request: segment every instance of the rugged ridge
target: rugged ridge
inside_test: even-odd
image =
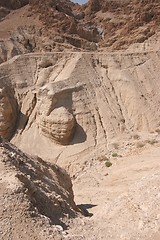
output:
[[[158,31],[160,30],[158,26],[160,21],[159,15],[160,17],[160,4],[158,0],[149,1],[147,0],[138,1],[136,0],[129,1],[127,0],[123,1],[119,1],[107,0],[106,1],[98,0],[99,1],[90,0],[87,5],[84,6],[86,18],[87,20],[91,19],[92,25],[93,23],[97,26],[102,29],[103,34],[101,39],[99,43],[100,46],[109,48],[114,49],[123,49],[134,43],[139,43],[143,42]]]
[[[135,0],[129,1],[111,1],[113,0],[97,1],[91,0],[86,4],[81,6],[68,0],[64,0],[58,1],[54,0],[40,1],[22,1],[0,2],[1,9],[0,12],[1,19],[0,26],[0,36],[1,40],[0,51],[0,63],[18,54],[39,51],[95,51],[103,51],[104,48],[110,50],[125,49],[134,43],[142,43],[158,32],[159,32],[160,14],[160,6],[159,1],[155,0],[151,1],[139,1]],[[21,22],[17,20],[21,18]]]

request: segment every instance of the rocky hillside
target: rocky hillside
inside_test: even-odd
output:
[[[130,1],[96,0],[90,0],[88,3],[81,7],[73,4],[69,1],[45,1],[47,7],[45,13],[44,8],[44,1],[31,1],[31,7],[41,14],[41,19],[49,29],[57,27],[59,34],[64,36],[65,40],[76,47],[83,48],[83,47],[87,49],[87,44],[82,45],[82,42],[87,40],[88,42],[97,43],[94,48],[103,47],[110,47],[113,49],[119,49],[128,47],[132,43],[143,42],[159,30],[160,17],[160,4],[158,0],[147,1],[149,0],[140,1],[134,0]]]
[[[1,139],[0,150],[0,172],[1,176],[0,181],[0,199],[1,203],[0,210],[0,233],[1,239],[52,239],[62,239],[62,231],[66,229],[69,224],[70,219],[74,218],[77,214],[77,208],[74,202],[71,181],[68,174],[58,166],[48,163],[37,157],[32,158],[21,151],[13,145]]]
[[[143,42],[158,31],[159,31],[160,15],[160,4],[159,0],[150,0],[152,1],[144,0],[126,0],[122,1],[118,0],[90,0],[84,8],[86,21],[87,20],[88,22],[91,18],[91,23],[95,23],[97,27],[101,29],[102,33],[102,37],[100,41],[99,40],[99,45],[103,47],[110,47],[113,49],[123,49],[127,47],[133,43],[139,43]]]
[[[6,0],[1,0],[0,2],[0,6],[3,7],[7,8],[11,10],[17,9],[22,7],[28,4],[29,2],[29,0],[12,0],[4,1]]]
[[[86,4],[81,6],[68,0],[56,0],[38,1],[34,0],[14,1],[1,1],[0,2],[0,39],[1,43],[0,48],[0,62],[4,61],[17,54],[38,51],[68,51],[72,50],[77,51],[93,51],[98,50],[103,51],[103,49],[114,50],[127,48],[130,44],[143,42],[159,31],[160,15],[160,4],[158,0],[147,1],[149,0],[140,1],[134,0],[130,1],[108,0],[103,1],[99,0],[91,0]]]
[[[91,0],[86,4],[81,6],[68,0],[32,0],[28,1],[14,0],[6,1],[0,0],[0,137],[0,202],[0,238],[4,240],[34,239],[79,240],[127,240],[159,240],[160,232],[159,200],[160,138],[160,35],[159,29],[160,17],[160,4],[158,0],[104,0]],[[72,184],[67,171],[73,180],[76,205],[73,197]],[[82,216],[80,209],[88,218]]]

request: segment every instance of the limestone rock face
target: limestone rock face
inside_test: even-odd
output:
[[[130,139],[136,134],[140,136],[146,133],[159,131],[159,125],[160,113],[159,104],[160,100],[159,91],[160,83],[159,79],[160,71],[159,67],[160,61],[160,54],[158,51],[154,52],[131,52],[127,51],[125,52],[88,54],[90,53],[45,53],[27,54],[16,57],[0,65],[1,86],[8,84],[15,89],[15,93],[21,114],[16,133],[13,137],[11,141],[25,151],[31,154],[36,154],[41,157],[50,161],[54,161],[69,170],[73,176],[79,167],[71,169],[70,163],[75,160],[75,156],[81,159],[81,165],[96,151],[101,149],[102,155],[111,154],[118,142],[118,148],[121,152],[121,146],[127,150]],[[156,139],[160,136],[156,134]],[[120,139],[123,139],[122,144]]]
[[[40,123],[40,127],[42,131],[42,135],[43,134],[56,142],[63,145],[68,144],[72,137],[74,133],[75,125],[75,121],[74,117],[66,108],[62,107],[54,109],[48,116],[43,116]]]
[[[17,118],[17,106],[15,98],[13,97],[11,92],[10,89],[6,88],[1,88],[0,91],[0,135],[5,138],[8,139],[11,137],[15,129],[15,126]]]

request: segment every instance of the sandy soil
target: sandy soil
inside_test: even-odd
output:
[[[121,239],[146,239],[159,239],[158,234],[160,223],[160,214],[159,216],[160,207],[159,200],[160,196],[159,192],[160,192],[159,184],[160,180],[159,176],[160,168],[160,146],[152,147],[147,150],[143,150],[141,154],[139,153],[123,158],[118,157],[111,160],[113,164],[110,168],[106,168],[104,162],[101,162],[91,165],[87,171],[81,173],[77,179],[73,181],[74,185],[75,200],[77,204],[80,204],[82,208],[86,208],[91,214],[93,214],[81,231],[81,233],[85,239],[98,239],[112,239],[116,240]]]

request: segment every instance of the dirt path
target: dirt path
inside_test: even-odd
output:
[[[104,162],[99,162],[91,167],[87,172],[85,172],[74,181],[74,190],[76,203],[87,209],[93,216],[89,218],[90,228],[88,223],[83,228],[84,235],[82,239],[112,239],[116,240],[121,239],[149,239],[153,234],[158,231],[158,226],[160,226],[160,217],[159,213],[160,207],[159,200],[160,196],[159,185],[160,180],[159,176],[160,164],[160,147],[153,147],[140,154],[123,158],[118,158],[113,160],[113,166],[109,168],[105,167]],[[155,238],[160,235],[155,234]]]

